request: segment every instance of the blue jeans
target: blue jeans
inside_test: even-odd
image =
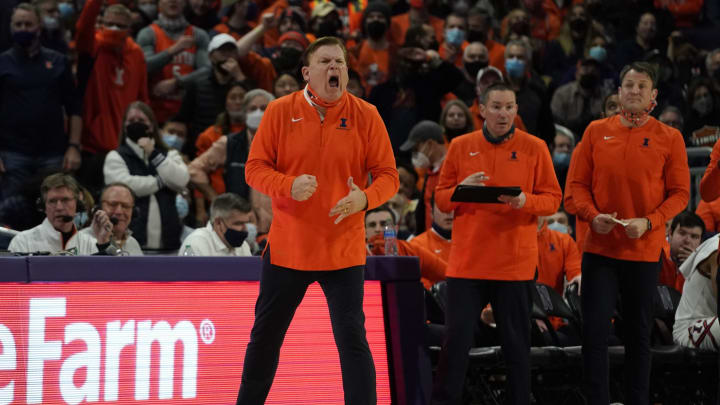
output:
[[[56,169],[60,172],[63,163],[64,155],[39,157],[11,151],[0,151],[0,158],[5,168],[5,172],[0,175],[0,201],[21,191],[23,186],[35,175],[42,170],[46,170],[50,174],[50,169]]]

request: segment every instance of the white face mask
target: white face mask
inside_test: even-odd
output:
[[[254,224],[250,223],[246,223],[245,226],[248,233],[248,237],[247,235],[246,240],[251,245],[256,242],[257,234],[257,228]]]
[[[263,110],[257,109],[247,114],[245,122],[247,127],[254,130],[258,128],[260,124],[264,112]]]
[[[425,169],[429,168],[431,164],[430,160],[427,155],[426,155],[422,152],[417,151],[419,152],[413,152],[412,154],[412,158],[411,158],[413,166],[420,169]]]
[[[567,234],[569,233],[569,229],[567,225],[558,222],[554,222],[548,225],[548,229],[549,229],[563,233]]]

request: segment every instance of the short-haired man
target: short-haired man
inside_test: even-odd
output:
[[[248,241],[253,242],[257,233],[254,223],[255,218],[250,203],[238,195],[231,193],[225,193],[218,196],[213,200],[210,210],[210,219],[205,227],[196,229],[183,241],[179,252],[181,256],[189,246],[192,250],[193,254],[199,256],[251,256],[252,252]]]
[[[23,253],[42,252],[58,253],[62,252],[73,255],[90,255],[105,251],[109,245],[112,228],[112,224],[106,213],[100,210],[96,212],[93,218],[92,227],[97,239],[85,233],[78,232],[73,220],[78,211],[78,203],[81,198],[81,190],[79,185],[73,177],[66,174],[58,173],[46,177],[41,186],[41,203],[46,215],[45,220],[39,225],[33,228],[22,232],[14,237],[7,250]]]
[[[280,98],[268,104],[252,143],[245,170],[247,184],[271,198],[273,218],[265,251],[254,325],[246,352],[237,404],[262,404],[270,390],[277,366],[284,335],[309,285],[317,281],[322,287],[327,299],[330,317],[338,348],[346,404],[369,404],[377,401],[374,363],[365,334],[363,308],[364,271],[367,253],[362,228],[364,211],[379,206],[397,192],[399,180],[388,134],[375,107],[347,92],[348,72],[348,56],[343,41],[335,37],[323,37],[310,44],[303,57],[302,73],[307,85],[303,89]]]
[[[129,227],[133,217],[133,213],[135,205],[135,193],[124,183],[117,182],[106,185],[101,192],[99,208],[109,215],[110,221],[113,223],[112,234],[109,240],[119,253],[132,256],[142,256],[143,254],[141,247],[137,240],[132,236],[132,232]],[[95,238],[93,226],[81,229],[81,233],[87,233]]]
[[[468,352],[473,341],[474,327],[482,309],[490,302],[494,310],[504,356],[509,367],[508,384],[508,404],[530,404],[530,306],[529,295],[538,262],[537,232],[538,216],[552,215],[559,206],[562,194],[554,173],[549,151],[544,141],[512,126],[518,108],[514,91],[505,84],[494,84],[486,89],[481,98],[480,109],[486,120],[483,129],[455,138],[450,146],[435,193],[436,203],[441,210],[454,213],[452,252],[447,270],[448,304],[446,323],[447,335],[440,358],[433,396],[435,403],[460,403],[468,361]],[[517,196],[503,195],[498,198],[502,205],[455,202],[450,199],[458,185],[519,186],[522,190]]]
[[[682,291],[685,280],[679,270],[681,266],[686,260],[697,248],[700,244],[702,236],[705,231],[705,225],[702,219],[697,215],[689,211],[684,211],[674,217],[667,232],[667,241],[663,247],[662,266],[659,278],[659,284],[666,285],[682,293]]]

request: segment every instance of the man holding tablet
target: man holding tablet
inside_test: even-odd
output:
[[[530,293],[535,275],[538,257],[537,244],[537,217],[551,215],[558,209],[562,196],[547,146],[541,139],[515,128],[513,124],[517,111],[515,92],[505,84],[499,83],[488,87],[480,98],[480,110],[486,120],[482,129],[453,139],[441,172],[435,196],[438,208],[445,212],[454,211],[452,247],[447,272],[448,304],[446,324],[447,332],[441,355],[433,393],[433,404],[460,404],[470,348],[473,341],[473,330],[482,310],[489,302],[493,308],[508,372],[508,404],[530,404]],[[452,196],[458,185],[521,187],[518,195],[500,195],[496,203],[461,202]]]

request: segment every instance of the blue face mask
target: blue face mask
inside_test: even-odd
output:
[[[450,29],[445,29],[445,41],[449,44],[457,47],[457,46],[463,45],[465,35],[464,31],[458,28],[454,28]]]
[[[553,154],[552,158],[554,166],[559,167],[569,167],[570,159],[571,157],[569,153],[563,152],[553,152]]]
[[[525,61],[515,58],[510,59],[506,59],[505,64],[505,68],[510,78],[518,79],[522,78],[525,72]]]
[[[181,150],[184,144],[184,140],[179,137],[176,135],[168,133],[164,133],[162,137],[164,143],[171,148],[173,148],[177,150]]]
[[[607,51],[604,47],[600,46],[595,46],[589,49],[589,57],[596,60],[597,61],[602,63],[603,62],[607,59]]]
[[[176,207],[178,214],[178,215],[181,220],[185,218],[187,216],[189,212],[189,205],[187,201],[182,196],[178,194],[176,197]]]
[[[567,234],[569,234],[569,227],[566,225],[558,222],[554,222],[548,225],[548,229]]]
[[[69,3],[59,3],[57,4],[59,12],[62,18],[66,20],[70,19],[74,16],[75,12],[75,10],[73,4]]]

